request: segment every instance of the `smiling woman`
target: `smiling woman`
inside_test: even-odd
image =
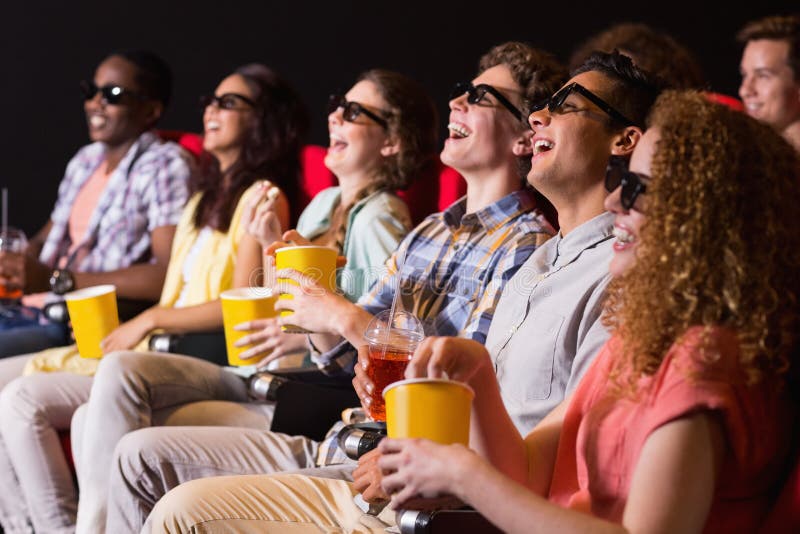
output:
[[[146,350],[148,335],[155,329],[184,332],[220,329],[222,324],[219,296],[227,288],[248,286],[254,273],[261,269],[262,255],[259,242],[245,231],[253,215],[251,207],[259,205],[274,213],[280,225],[288,226],[289,206],[283,185],[295,183],[299,173],[299,157],[308,121],[302,102],[286,81],[263,65],[247,65],[224,79],[204,110],[205,148],[211,156],[191,182],[193,192],[178,221],[159,304],[119,326],[100,343],[104,354],[124,349]],[[22,486],[24,497],[11,502],[1,501],[4,525],[6,516],[22,530],[29,521],[37,531],[75,529],[76,498],[72,478],[59,445],[43,437],[68,428],[71,415],[88,398],[98,361],[79,358],[73,346],[22,358],[30,375],[12,382],[3,390],[0,407],[5,442],[23,444],[1,461],[7,463],[5,487]],[[161,110],[163,94],[158,95],[157,86],[144,84],[122,56],[113,55],[100,65],[93,81],[83,84],[91,139],[104,143],[112,155],[143,128],[151,127]],[[97,462],[98,452],[89,446],[93,461],[81,464],[88,468],[78,473],[89,505],[95,504],[91,497],[97,478],[106,474],[109,466]],[[87,523],[97,519],[92,506],[82,515]],[[82,436],[73,433],[76,455]],[[29,401],[35,407],[31,412],[19,408]],[[27,470],[33,466],[49,466],[32,473]],[[53,487],[58,488],[56,501],[49,496]],[[267,198],[270,190],[280,191],[277,197]],[[224,354],[208,356],[222,363]],[[59,417],[49,417],[57,403]]]

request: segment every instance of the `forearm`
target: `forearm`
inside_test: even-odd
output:
[[[37,257],[26,256],[25,261],[25,278],[24,291],[28,294],[46,291],[50,291],[50,285],[49,281],[52,270],[49,267],[38,261]]]
[[[322,352],[326,352],[332,349],[344,339],[355,347],[364,344],[364,333],[373,316],[358,305],[343,301],[337,310],[332,310],[330,328],[328,332],[311,334],[311,340],[315,347]]]
[[[524,483],[528,472],[529,460],[525,443],[508,414],[502,400],[498,383],[490,359],[484,364],[469,381],[477,395],[472,410],[470,434],[470,447],[503,473],[517,481]]]
[[[116,286],[116,292],[118,297],[142,300],[159,301],[166,273],[166,264],[156,263],[140,263],[121,270],[106,272],[93,272],[73,273],[77,289],[102,284],[112,284]]]
[[[172,333],[199,332],[222,328],[222,313],[219,299],[201,304],[180,308],[169,308],[157,306],[147,310],[151,317],[150,329],[162,329]]]
[[[364,335],[368,325],[374,316],[359,306],[348,302],[346,306],[342,306],[341,314],[334,317],[334,323],[337,333],[355,347],[365,344]]]
[[[520,484],[508,478],[485,462],[473,462],[473,468],[466,472],[457,485],[459,498],[472,506],[485,517],[505,532],[531,534],[557,532],[562,534],[591,532],[596,533],[622,533],[627,532],[624,527],[601,520],[585,513],[562,508],[533,493]]]

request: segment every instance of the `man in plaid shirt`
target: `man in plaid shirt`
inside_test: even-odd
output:
[[[352,364],[353,344],[358,344],[373,313],[389,307],[399,277],[405,307],[425,321],[428,331],[484,341],[500,290],[541,241],[554,233],[537,208],[533,190],[526,186],[523,164],[531,156],[531,132],[523,122],[525,101],[547,98],[561,83],[566,72],[549,56],[520,43],[507,43],[492,50],[481,59],[479,77],[471,84],[459,84],[450,101],[450,135],[442,152],[442,161],[458,170],[467,180],[467,195],[443,212],[429,217],[405,239],[387,265],[388,272],[357,305],[334,293],[295,292],[291,322],[316,332],[332,332],[331,339],[313,339],[317,346],[342,351],[335,359],[318,356],[317,361],[329,372],[338,372]],[[266,473],[319,466],[337,459],[328,456],[320,443],[301,436],[292,436],[251,428],[227,428],[223,433],[208,427],[151,427],[127,434],[117,445],[110,480],[106,527],[108,531],[138,531],[152,506],[170,487],[189,480],[224,473]],[[113,377],[119,383],[103,389],[103,396],[92,400],[109,407],[107,417],[116,417],[117,409],[159,409],[151,403],[162,386],[158,375],[166,372],[162,366],[147,375]],[[208,398],[221,398],[219,371],[194,366],[179,389],[166,382],[173,400],[183,389],[196,400],[200,391],[207,391]],[[148,391],[153,395],[135,399],[121,392]],[[305,282],[301,274],[280,273]],[[232,390],[224,397],[232,401],[238,394]]]
[[[37,309],[45,303],[45,290],[60,295],[74,289],[101,284],[115,284],[118,297],[148,301],[158,300],[165,275],[175,227],[188,196],[190,161],[179,145],[162,141],[150,131],[162,114],[169,100],[171,89],[171,73],[163,59],[144,51],[127,51],[111,54],[99,66],[92,81],[83,83],[86,117],[92,144],[82,148],[68,164],[50,220],[29,242],[24,267],[9,256],[0,255],[0,283],[25,288],[24,303]],[[0,356],[28,353],[69,343],[66,325],[42,319],[15,327],[9,322],[0,322]]]

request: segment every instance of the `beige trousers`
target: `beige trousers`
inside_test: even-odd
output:
[[[186,483],[172,490],[159,501],[143,528],[141,533],[238,533],[243,534],[270,533],[313,534],[326,533],[384,533],[386,528],[394,525],[394,512],[387,507],[377,518],[366,514],[352,501],[356,493],[348,481],[318,478],[294,474],[258,475],[208,478]]]

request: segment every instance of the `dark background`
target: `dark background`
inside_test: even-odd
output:
[[[740,50],[733,36],[746,21],[763,16],[798,11],[797,2],[722,2],[723,7],[699,0],[584,3],[569,0],[513,2],[472,0],[459,2],[341,1],[322,4],[301,1],[219,2],[108,0],[83,2],[3,2],[0,48],[2,117],[0,185],[9,188],[11,223],[31,234],[47,221],[67,160],[88,140],[77,81],[91,78],[96,65],[113,49],[140,47],[158,51],[172,66],[175,81],[173,103],[159,126],[166,129],[201,130],[197,96],[211,92],[220,79],[244,62],[261,61],[276,69],[297,86],[312,112],[312,143],[328,144],[324,111],[326,96],[332,91],[348,89],[359,72],[374,67],[394,68],[423,82],[440,105],[443,137],[447,95],[453,82],[473,77],[479,56],[491,46],[507,40],[522,40],[551,51],[566,62],[571,50],[589,36],[616,22],[640,21],[669,32],[697,54],[712,90],[736,95]]]

